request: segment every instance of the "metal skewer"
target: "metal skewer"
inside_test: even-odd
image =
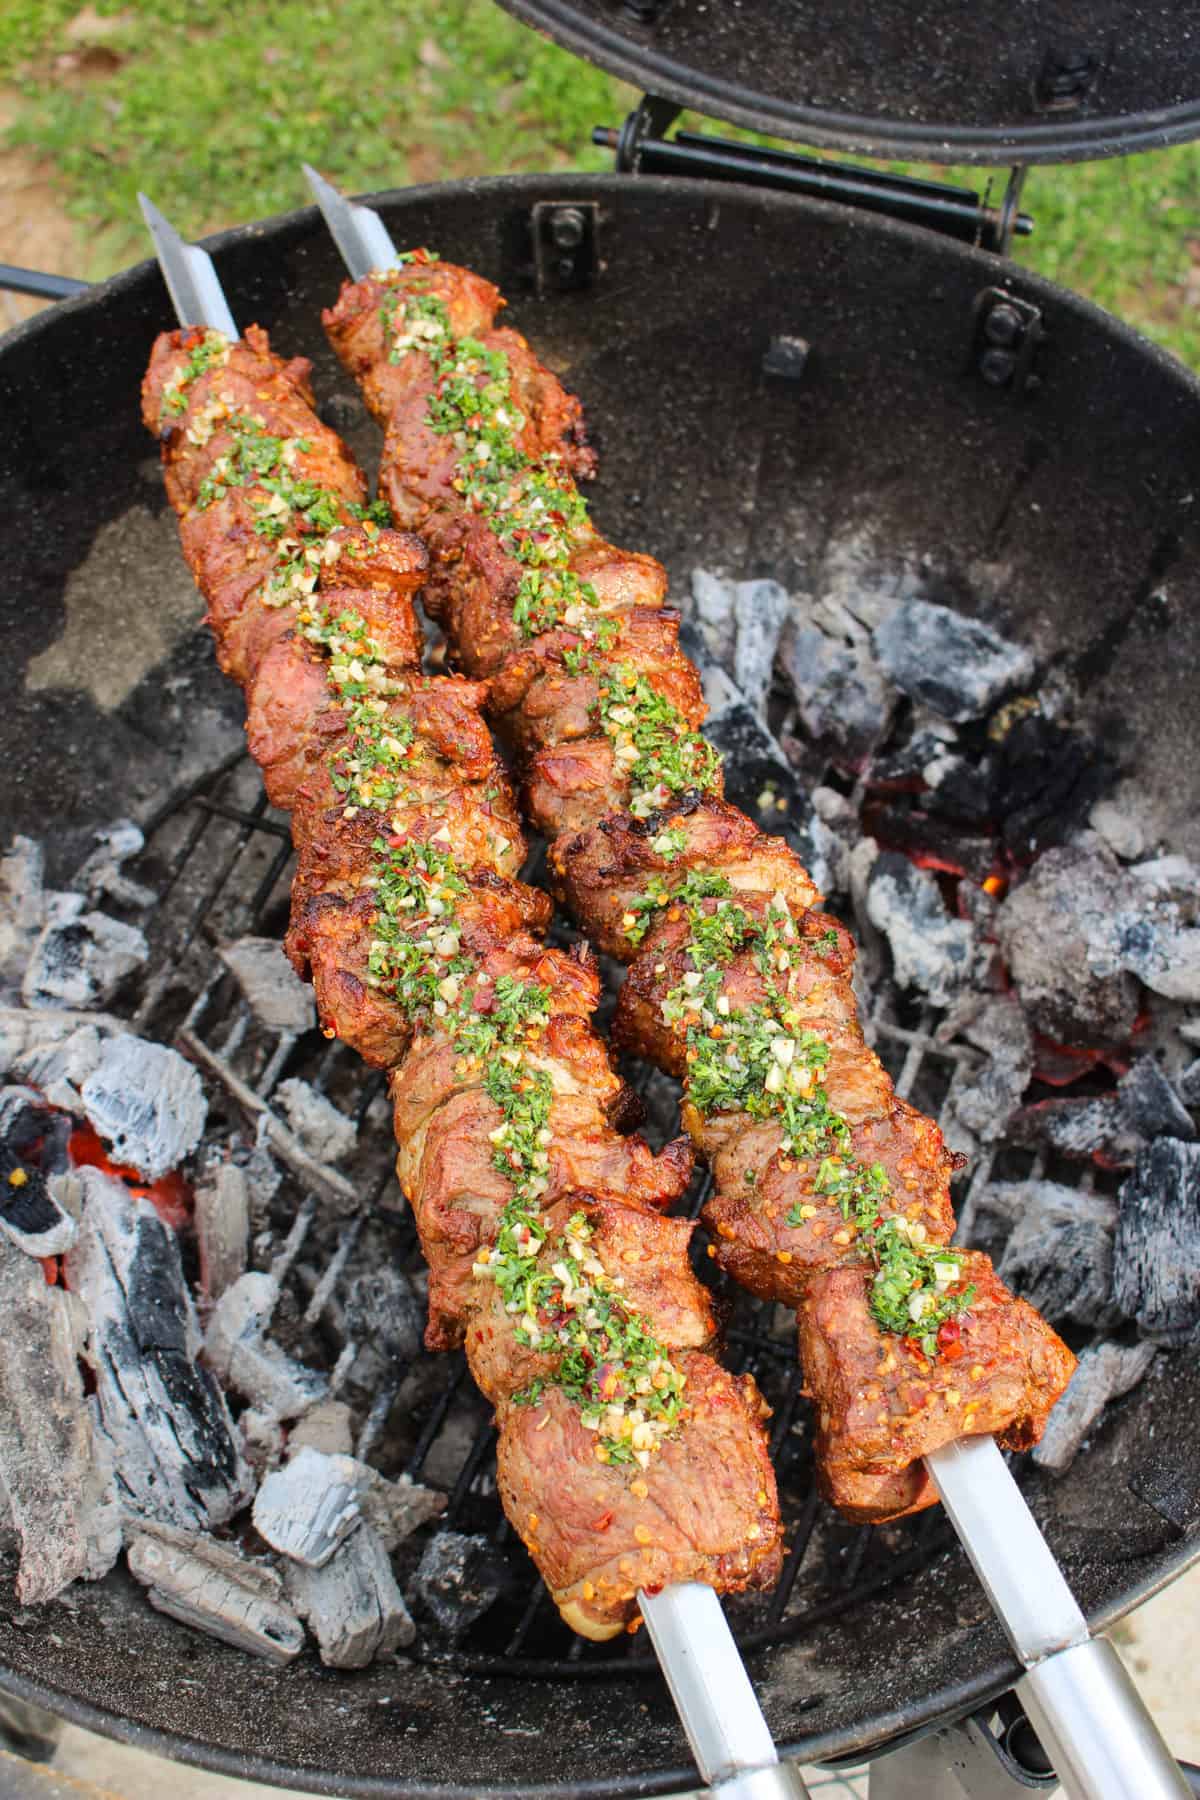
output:
[[[1094,1638],[992,1437],[954,1441],[925,1459],[940,1498],[1026,1673],[1016,1687],[1070,1800],[1186,1800],[1191,1791],[1111,1645]],[[783,1781],[800,1776],[780,1763],[715,1593],[694,1583],[639,1597],[646,1623],[703,1778],[732,1800],[804,1793],[803,1786],[755,1786],[760,1777]],[[383,221],[372,209],[350,201],[306,163],[308,183],[354,281],[398,264],[398,254]]]
[[[782,1765],[715,1591],[693,1582],[670,1587],[653,1596],[639,1592],[639,1605],[703,1779],[726,1800],[803,1800],[808,1791],[794,1765]],[[213,327],[234,340],[240,335],[210,256],[201,247],[187,243],[144,194],[138,198],[180,325]],[[348,203],[307,164],[304,168],[349,269],[356,279],[396,262],[396,252],[382,219],[368,208]]]

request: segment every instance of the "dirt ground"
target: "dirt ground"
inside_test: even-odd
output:
[[[40,271],[85,278],[88,260],[86,232],[68,216],[47,168],[20,149],[0,149],[0,262]],[[45,302],[0,290],[0,331],[5,330],[38,310]],[[0,94],[0,135],[12,120],[12,102]]]

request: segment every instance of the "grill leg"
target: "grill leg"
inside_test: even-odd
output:
[[[48,1762],[55,1756],[61,1731],[61,1720],[38,1706],[0,1694],[0,1748],[34,1762]]]
[[[1017,1800],[1017,1795],[1037,1791],[1050,1795],[1061,1792],[1055,1778],[1031,1774],[1015,1762],[980,1721],[971,1718],[936,1731],[870,1764],[869,1800]]]

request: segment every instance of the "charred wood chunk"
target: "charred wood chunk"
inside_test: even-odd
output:
[[[286,1572],[287,1593],[298,1613],[306,1620],[317,1639],[323,1664],[338,1668],[364,1668],[378,1656],[412,1642],[417,1631],[397,1585],[386,1550],[376,1533],[363,1522],[319,1569],[292,1562]]]
[[[194,1530],[224,1522],[249,1498],[251,1487],[227,1407],[211,1373],[200,1364],[201,1333],[182,1273],[178,1244],[151,1205],[96,1169],[79,1171],[85,1197],[79,1237],[67,1260],[67,1283],[85,1304],[90,1322],[87,1358],[95,1375],[101,1430],[112,1446],[123,1500],[132,1512]]]
[[[357,1128],[353,1119],[347,1117],[334,1104],[303,1080],[292,1077],[280,1083],[275,1092],[275,1099],[305,1152],[324,1166],[346,1160],[353,1153],[357,1139]]]
[[[200,1140],[208,1112],[199,1072],[173,1049],[126,1034],[107,1047],[81,1090],[84,1111],[99,1136],[112,1146],[114,1161],[137,1170],[148,1181],[156,1180],[178,1166]]]
[[[950,918],[934,878],[897,853],[887,852],[878,858],[870,876],[866,905],[871,923],[886,935],[892,954],[896,980],[901,987],[918,991],[937,1005],[947,1006],[957,993],[973,979],[980,956],[973,929],[967,921]]]
[[[1064,1473],[1070,1466],[1090,1431],[1097,1423],[1109,1402],[1129,1391],[1143,1379],[1158,1353],[1151,1343],[1126,1346],[1110,1342],[1090,1346],[1083,1351],[1071,1382],[1050,1416],[1042,1441],[1033,1451],[1033,1461],[1055,1474]]]
[[[22,999],[31,1007],[93,1008],[103,1006],[114,996],[124,980],[149,958],[149,945],[141,930],[96,911],[85,912],[81,895],[57,896],[60,902],[32,948],[22,983]]]
[[[96,1446],[79,1376],[69,1297],[62,1288],[48,1286],[41,1266],[0,1235],[0,1317],[4,1322],[5,1346],[0,1359],[0,1496],[6,1497],[20,1547],[17,1597],[26,1604],[50,1599],[77,1577],[98,1578],[110,1569],[121,1547],[120,1519],[108,1461]]]
[[[1098,839],[1051,851],[1040,857],[1025,880],[1007,898],[997,914],[997,935],[1020,997],[1035,1028],[1061,1044],[1120,1048],[1128,1043],[1139,1010],[1138,984],[1114,956],[1114,921],[1130,903],[1131,878]]]
[[[325,1566],[339,1546],[361,1522],[361,1511],[358,1498],[358,1466],[351,1457],[328,1455],[304,1445],[284,1467],[266,1477],[254,1502],[253,1519],[258,1534],[277,1551],[316,1570]]]
[[[1019,1147],[1048,1149],[1073,1162],[1094,1162],[1108,1169],[1132,1168],[1144,1140],[1131,1126],[1128,1114],[1117,1093],[1094,1096],[1061,1096],[1032,1104],[1017,1111],[1009,1121],[1009,1139]]]
[[[990,804],[1006,846],[1013,855],[1025,861],[1065,842],[1084,822],[1097,798],[1109,785],[1115,772],[1111,760],[1092,739],[1069,731],[1033,711],[1018,717],[1001,737],[989,761]]]
[[[437,1532],[426,1547],[410,1588],[443,1630],[458,1636],[494,1605],[513,1581],[510,1569],[487,1538],[480,1535],[467,1535],[447,1530]]]
[[[1200,1325],[1200,1145],[1162,1136],[1141,1151],[1132,1173],[1121,1187],[1115,1250],[1114,1296],[1125,1315],[1135,1319],[1144,1338],[1170,1345],[1181,1345],[1193,1340]]]
[[[291,1662],[302,1650],[305,1633],[300,1620],[284,1600],[283,1583],[273,1569],[242,1556],[231,1547],[200,1535],[145,1521],[132,1533],[127,1561],[134,1578],[148,1588],[152,1606],[185,1624],[281,1666]]]
[[[809,737],[833,760],[854,767],[861,765],[886,736],[898,699],[863,644],[839,642],[814,626],[794,623],[785,627],[779,648],[779,664],[793,692],[800,721]]]
[[[299,979],[276,938],[244,937],[220,947],[218,954],[233,974],[256,1019],[268,1029],[299,1034],[314,1027],[316,1022],[315,999],[311,987]]]
[[[1145,1056],[1135,1060],[1127,1073],[1118,1083],[1118,1091],[1124,1111],[1133,1131],[1143,1140],[1164,1136],[1190,1140],[1196,1139],[1196,1127],[1185,1104],[1153,1057]]]
[[[264,1335],[281,1294],[277,1278],[267,1273],[251,1271],[241,1276],[220,1298],[208,1322],[204,1345],[206,1360],[220,1380],[265,1413],[282,1420],[296,1418],[327,1393],[327,1378],[292,1358]]]
[[[209,1168],[195,1189],[195,1222],[200,1258],[201,1285],[211,1301],[217,1300],[244,1274],[247,1258],[250,1222],[250,1191],[245,1172],[231,1161],[223,1161]]]
[[[938,715],[959,722],[983,716],[1006,694],[1033,677],[1033,660],[1027,648],[1004,639],[989,627],[943,606],[911,598],[901,603],[878,627],[874,636],[875,654],[886,673],[900,689]]]

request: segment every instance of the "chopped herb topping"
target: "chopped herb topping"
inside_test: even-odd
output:
[[[687,1046],[687,1098],[700,1112],[741,1111],[755,1119],[777,1119],[783,1131],[782,1153],[802,1159],[820,1158],[811,1191],[834,1202],[854,1232],[856,1248],[876,1266],[869,1299],[872,1314],[880,1328],[917,1338],[927,1357],[938,1353],[938,1329],[970,1308],[976,1288],[950,1292],[960,1277],[961,1253],[939,1246],[926,1246],[926,1227],[900,1216],[883,1217],[893,1191],[882,1163],[864,1164],[853,1155],[850,1123],[830,1102],[824,1084],[830,1049],[817,1033],[804,1027],[789,994],[799,938],[785,895],[777,892],[763,917],[753,917],[731,898],[732,890],[722,878],[691,873],[672,896],[657,877],[625,914],[626,933],[637,941],[657,909],[673,901],[686,909],[690,934],[683,953],[692,965],[661,1002],[665,1022],[684,1029]],[[734,1007],[724,990],[725,970],[738,952],[749,952],[766,988],[763,1000]],[[796,1203],[784,1221],[794,1228],[815,1214],[815,1207]]]
[[[232,346],[230,340],[221,332],[210,329],[198,329],[185,340],[184,346],[188,353],[185,361],[178,365],[163,390],[160,416],[181,415],[187,410],[188,400],[187,391],[200,375],[210,368],[223,365],[227,362]]]
[[[457,451],[454,487],[473,511],[486,516],[505,551],[523,566],[513,603],[513,619],[524,637],[531,638],[563,624],[607,649],[616,635],[615,622],[596,616],[600,596],[570,565],[578,538],[588,530],[587,505],[555,452],[535,460],[520,445],[527,421],[515,400],[509,356],[472,336],[454,338],[448,307],[437,294],[412,286],[391,286],[380,306],[380,318],[392,363],[415,351],[427,356],[435,377],[425,421],[437,435],[452,437]]]
[[[514,1316],[517,1341],[534,1352],[558,1358],[553,1382],[580,1406],[583,1426],[597,1433],[597,1458],[603,1462],[648,1465],[653,1452],[680,1419],[684,1379],[667,1352],[621,1295],[624,1277],[610,1277],[593,1245],[594,1229],[583,1212],[574,1212],[560,1235],[550,1244],[541,1217],[525,1213],[501,1232],[487,1257],[474,1267],[496,1281],[507,1312]],[[513,1397],[518,1404],[536,1404],[546,1384],[539,1378]]]
[[[719,753],[701,734],[688,729],[684,717],[674,705],[658,693],[632,665],[619,662],[601,671],[599,711],[602,726],[613,744],[615,757],[631,781],[630,812],[636,817],[645,817],[676,795],[689,790],[708,791],[717,785],[721,764]]]

